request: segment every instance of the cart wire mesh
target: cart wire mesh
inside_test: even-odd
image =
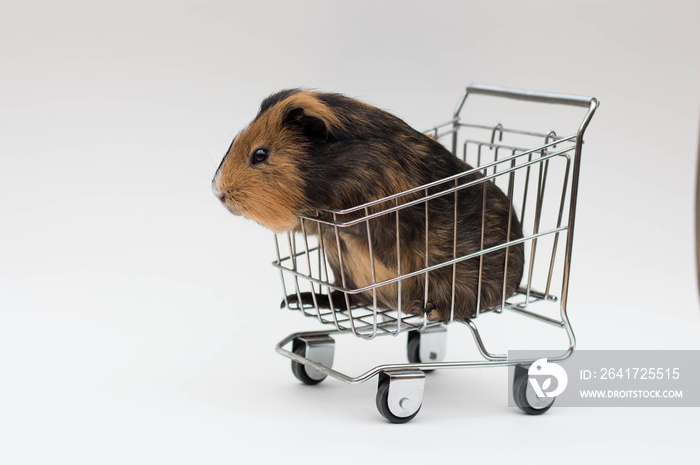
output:
[[[410,280],[422,280],[427,304],[431,273],[452,270],[452,296],[448,322],[455,321],[455,279],[458,264],[467,260],[479,261],[478,287],[482,282],[482,262],[487,255],[505,251],[502,291],[506,289],[509,249],[522,246],[525,256],[522,278],[514,293],[507,295],[503,291],[499,305],[482,308],[478,289],[476,311],[467,324],[486,312],[497,314],[508,309],[567,330],[573,348],[573,334],[568,324],[566,308],[580,159],[584,131],[597,105],[596,99],[561,95],[519,92],[484,86],[470,86],[460,99],[452,119],[424,133],[442,143],[473,168],[443,179],[344,210],[318,211],[315,216],[301,217],[299,227],[292,231],[275,235],[276,260],[272,263],[280,272],[285,307],[344,332],[367,339],[380,335],[397,335],[404,331],[421,330],[438,322],[430,321],[427,314],[418,315],[403,313],[402,288]],[[525,130],[495,122],[481,123],[461,121],[461,113],[468,96],[476,94],[584,107],[589,109],[577,130],[569,134],[559,135],[553,130]],[[458,196],[466,189],[481,189],[483,202],[482,215],[486,210],[486,183],[493,183],[505,194],[522,227],[522,237],[511,237],[509,224],[508,239],[484,248],[484,217],[481,221],[481,247],[466,254],[457,254],[457,236]],[[434,201],[447,196],[454,197],[453,255],[436,263],[429,255],[431,225],[428,213]],[[425,239],[425,258],[420,266],[406,267],[402,260],[402,215],[410,208],[425,209],[424,224],[413,224],[413,228],[421,231]],[[396,265],[389,275],[377,259],[371,245],[377,221],[394,221]],[[367,252],[361,257],[348,257],[341,246],[344,232],[366,235]],[[344,265],[351,261],[356,267],[359,259],[369,271],[370,281],[349,287]],[[372,304],[355,306],[351,304],[351,297],[362,294]],[[395,305],[382,304],[378,295],[395,294]],[[330,256],[340,263],[333,274]]]

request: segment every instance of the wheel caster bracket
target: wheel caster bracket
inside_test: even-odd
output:
[[[530,383],[528,372],[529,366],[523,365],[515,365],[513,385],[513,398],[518,408],[528,415],[539,415],[544,413],[551,408],[556,398],[548,398],[542,399],[537,396]]]
[[[307,359],[329,368],[333,366],[335,343],[334,339],[326,335],[320,336],[306,336],[295,338],[293,342],[293,352]],[[317,381],[324,379],[328,375],[310,366],[304,366],[304,370],[310,379]]]
[[[425,373],[421,371],[412,371],[381,373],[379,379],[379,383],[377,397],[377,405],[381,414],[390,421],[396,423],[400,423],[408,421],[414,417],[420,409],[422,405],[425,381]]]
[[[437,362],[443,361],[445,357],[447,341],[447,328],[443,325],[438,325],[426,328],[420,332],[420,338],[419,353],[420,361],[424,363]]]

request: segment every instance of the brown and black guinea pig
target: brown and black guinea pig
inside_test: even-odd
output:
[[[332,219],[326,211],[347,209],[472,169],[437,141],[415,130],[399,118],[363,102],[338,94],[296,89],[279,91],[265,99],[255,119],[235,137],[212,181],[213,191],[230,212],[253,220],[277,233],[298,229],[301,225],[299,215]],[[455,216],[455,193],[433,197],[426,213],[425,202],[401,210],[398,224],[401,245],[397,247],[396,214],[382,215],[371,220],[371,240],[364,222],[352,227],[338,228],[338,245],[334,228],[305,224],[306,233],[322,235],[329,264],[338,282],[341,274],[340,248],[346,288],[355,289],[396,277],[399,264],[402,275],[426,267],[426,241],[429,267],[522,237],[522,228],[505,194],[491,182],[483,182],[459,191]],[[425,274],[401,280],[401,311],[407,314],[427,314],[428,320],[448,322],[451,318],[454,292],[454,320],[466,320],[474,316],[477,306],[482,311],[500,306],[503,294],[508,298],[519,285],[523,273],[524,253],[522,243],[508,248],[507,277],[504,281],[506,253],[503,249],[457,263],[454,273],[452,264],[429,272],[427,300],[425,292]],[[373,291],[351,295],[333,291],[330,296],[317,295],[316,303],[325,307],[344,308],[351,306],[373,305]],[[398,286],[394,283],[376,288],[377,306],[383,309],[396,309],[398,305]],[[459,179],[460,184],[480,179],[483,175],[474,173]],[[301,297],[305,304],[313,304],[313,295],[304,292]],[[398,201],[404,203],[416,197],[403,196]],[[381,204],[369,210],[375,212],[386,206]],[[374,266],[370,266],[370,239]],[[426,240],[426,214],[429,226]],[[288,297],[294,303],[297,295]]]

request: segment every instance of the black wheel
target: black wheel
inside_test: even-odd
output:
[[[420,339],[421,333],[418,331],[408,331],[407,350],[407,357],[410,363],[423,363],[420,357]],[[427,373],[433,372],[435,370],[421,370]]]
[[[422,363],[420,357],[420,331],[408,331],[407,352],[407,356],[410,363]]]
[[[382,416],[392,423],[405,423],[413,419],[419,412],[421,407],[420,406],[416,412],[406,417],[400,417],[391,412],[388,402],[390,382],[390,380],[388,376],[382,374],[379,378],[378,388],[376,398],[376,406]]]
[[[542,399],[538,398],[528,381],[528,368],[522,365],[517,365],[515,369],[513,387],[513,395],[516,405],[525,413],[531,415],[539,415],[544,413],[551,408],[555,401],[555,397]]]
[[[319,383],[324,380],[327,376],[317,379],[313,378],[308,374],[306,366],[296,361],[292,361],[291,364],[292,371],[295,377],[303,383],[307,385],[314,385]],[[293,343],[293,353],[300,356],[304,357],[306,353],[306,347],[304,343],[300,341],[294,340]]]

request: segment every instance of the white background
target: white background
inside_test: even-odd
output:
[[[287,359],[274,354],[274,344],[289,333],[317,326],[279,309],[278,275],[269,264],[273,257],[272,235],[259,226],[228,214],[210,192],[210,180],[233,135],[254,116],[263,97],[284,87],[302,86],[342,92],[388,109],[419,129],[446,120],[465,85],[471,82],[596,96],[602,103],[588,131],[582,169],[569,308],[580,349],[699,349],[700,328],[693,245],[693,203],[700,104],[700,7],[696,1],[311,2],[2,1],[0,20],[0,463],[208,463],[243,463],[255,459],[275,459],[285,463],[330,462],[540,462],[544,460],[694,463],[698,456],[697,409],[557,409],[533,418],[507,407],[506,370],[452,370],[429,376],[422,411],[411,424],[391,425],[374,408],[375,381],[352,387],[331,379],[311,388],[293,379]],[[337,361],[355,375],[380,362],[402,361],[404,338],[365,343],[338,337]],[[468,334],[455,327],[450,350],[471,347]],[[520,328],[504,324],[497,337],[506,340]]]

